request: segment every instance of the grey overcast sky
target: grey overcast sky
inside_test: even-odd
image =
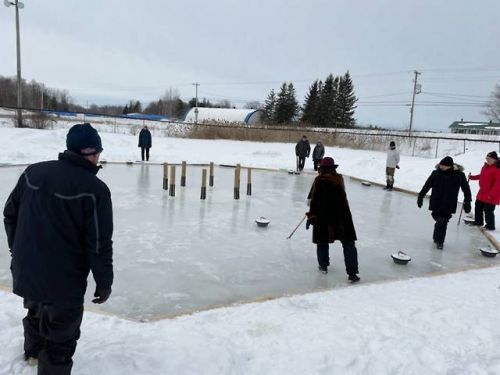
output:
[[[337,75],[350,71],[359,101],[356,116],[359,123],[403,128],[408,126],[414,69],[421,71],[422,94],[418,95],[414,121],[415,129],[443,131],[454,120],[484,121],[479,104],[487,100],[496,83],[500,83],[500,0],[214,0],[210,1],[192,0],[173,1],[163,0],[134,1],[126,0],[23,0],[25,8],[21,10],[22,77],[43,82],[50,87],[66,89],[77,103],[124,104],[131,98],[144,103],[156,99],[169,88],[177,89],[184,100],[194,96],[193,82],[200,82],[199,96],[215,101],[226,99],[239,108],[252,99],[263,102],[271,89],[278,89],[282,81],[294,82],[300,102],[314,79],[324,79],[330,73]],[[0,7],[0,76],[14,76],[16,71],[14,8]]]

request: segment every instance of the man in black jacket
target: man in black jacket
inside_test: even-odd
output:
[[[304,135],[303,135],[296,145],[295,150],[295,151],[297,158],[297,171],[302,171],[304,167],[305,163],[305,157],[309,157],[310,151],[310,145],[308,140],[306,136]]]
[[[25,359],[31,362],[38,358],[38,375],[65,375],[71,373],[72,359],[80,332],[88,274],[91,269],[96,285],[93,303],[103,303],[110,297],[113,278],[112,251],[112,237],[113,225],[111,196],[107,185],[95,176],[100,168],[97,164],[102,149],[101,140],[96,130],[89,124],[79,124],[72,127],[67,134],[67,150],[60,154],[58,160],[32,164],[23,172],[4,207],[4,222],[12,258],[11,267],[14,293],[24,298],[24,305],[28,310],[27,316],[23,319]]]
[[[435,242],[438,250],[443,248],[448,222],[456,211],[459,189],[462,189],[464,196],[464,201],[463,205],[465,213],[469,213],[471,209],[471,191],[462,167],[454,162],[450,156],[446,156],[439,163],[429,177],[418,195],[417,204],[420,209],[423,204],[423,198],[431,188],[432,190],[430,200],[429,209],[432,213],[432,217],[436,221],[433,236],[434,244]]]
[[[144,161],[144,160],[149,161],[149,150],[152,146],[152,137],[150,132],[146,125],[144,125],[139,134],[139,140],[138,145],[141,149],[141,160]]]

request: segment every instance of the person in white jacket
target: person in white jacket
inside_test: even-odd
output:
[[[389,148],[387,155],[386,168],[386,185],[383,189],[390,191],[393,189],[394,181],[394,177],[395,169],[399,169],[399,165],[400,157],[399,151],[396,150],[396,145],[394,141],[390,141]]]

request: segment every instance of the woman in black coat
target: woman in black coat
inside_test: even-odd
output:
[[[358,271],[358,267],[357,250],[355,246],[355,242],[357,238],[346,194],[342,175],[335,172],[338,165],[334,164],[334,160],[329,157],[324,157],[320,163],[319,174],[314,181],[309,194],[309,198],[311,199],[309,212],[306,214],[308,218],[306,225],[307,230],[311,224],[313,228],[312,242],[317,244],[317,254],[319,269],[322,273],[326,273],[329,265],[329,243],[339,240],[342,244],[346,269],[350,281],[355,282],[360,280],[357,275]]]
[[[139,141],[138,145],[141,149],[141,160],[144,161],[146,155],[146,161],[149,161],[149,150],[152,146],[152,137],[150,132],[146,125],[141,130],[139,134]]]
[[[454,162],[450,155],[441,160],[429,177],[418,195],[417,204],[419,208],[423,206],[423,199],[429,190],[432,189],[430,200],[429,209],[432,213],[432,217],[436,221],[433,236],[434,243],[436,243],[437,249],[443,249],[444,240],[446,235],[447,225],[452,216],[452,214],[456,212],[459,190],[462,189],[464,196],[464,202],[463,207],[465,212],[469,213],[471,209],[471,191],[462,167]]]

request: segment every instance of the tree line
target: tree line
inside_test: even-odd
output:
[[[173,89],[168,90],[157,100],[150,101],[145,107],[139,100],[131,99],[124,105],[104,105],[90,104],[87,108],[74,102],[67,90],[54,89],[34,80],[28,81],[22,80],[22,88],[23,108],[32,109],[39,109],[68,112],[81,112],[94,113],[113,116],[135,113],[155,114],[165,116],[169,118],[181,118],[188,110],[196,105],[196,97],[186,101],[182,100],[177,90]],[[5,77],[0,75],[0,107],[17,107],[17,79],[14,77]],[[213,102],[205,98],[198,99],[198,107],[203,107],[232,108],[231,102],[225,100]]]
[[[316,80],[312,83],[305,97],[303,106],[300,107],[296,98],[295,90],[292,83],[283,83],[277,95],[272,89],[267,97],[263,109],[270,124],[283,124],[295,121],[300,121],[306,124],[321,127],[340,127],[344,128],[353,127],[355,123],[354,113],[355,113],[357,99],[354,92],[354,86],[348,71],[342,76],[334,77],[331,73],[324,81]]]

